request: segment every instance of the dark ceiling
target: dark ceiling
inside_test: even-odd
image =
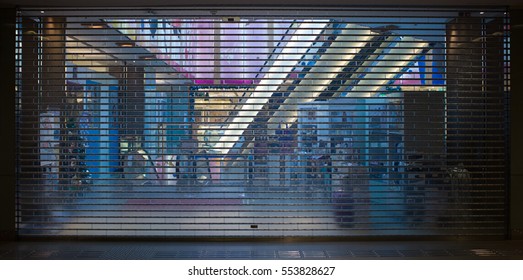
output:
[[[523,0],[444,0],[430,1],[408,0],[287,0],[283,1],[279,0],[213,0],[89,0],[85,1],[71,0],[0,0],[0,5],[4,7],[16,6],[31,7],[157,7],[168,6],[172,7],[179,6],[319,6],[338,6],[342,5],[347,6],[391,5],[392,2],[394,5],[455,6],[464,6],[475,5],[473,6],[494,5],[498,6],[503,5],[517,6],[523,5]]]

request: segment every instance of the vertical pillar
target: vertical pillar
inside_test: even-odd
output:
[[[4,93],[0,104],[0,130],[2,134],[0,141],[2,149],[2,154],[0,161],[0,179],[2,183],[0,190],[0,203],[2,206],[0,213],[0,240],[13,240],[15,236],[15,190],[16,184],[15,179],[16,159],[15,146],[16,148],[15,133],[15,71],[15,31],[15,9],[2,8],[0,11],[0,31],[2,42],[0,45],[0,56],[2,63],[0,67],[0,75],[2,78],[0,85],[0,92]]]
[[[447,147],[449,155],[449,165],[462,165],[471,172],[480,172],[478,162],[484,162],[480,148],[482,137],[482,130],[477,126],[484,122],[483,116],[478,115],[473,111],[479,111],[483,109],[482,74],[482,29],[481,18],[464,16],[450,21],[447,26],[447,102],[448,114]]]
[[[38,178],[39,168],[38,142],[39,124],[39,114],[48,110],[55,111],[62,111],[66,102],[65,85],[65,18],[43,18],[40,24],[29,18],[23,18],[22,22],[21,77],[20,89],[21,94],[20,127],[19,150],[20,158],[19,171],[24,175],[20,177],[24,180],[32,180]],[[32,183],[27,181],[21,183]]]
[[[55,109],[63,109],[63,106],[66,102],[65,87],[66,83],[65,76],[65,54],[66,56],[65,45],[66,40],[65,33],[65,17],[44,17],[42,20],[42,38],[41,42],[42,46],[41,69],[41,99],[40,110],[45,111]]]
[[[39,136],[40,114],[49,111],[59,111],[63,119],[66,114],[64,105],[67,101],[66,97],[65,78],[65,17],[42,17],[38,22],[25,16],[21,23],[22,29],[20,34],[22,39],[21,52],[22,61],[18,87],[20,95],[19,116],[17,120],[19,124],[18,141],[15,150],[19,157],[17,168],[20,188],[33,191],[37,190],[39,195],[51,190],[44,186],[41,175],[43,170],[39,146]],[[42,199],[36,200],[21,196],[17,197],[19,204],[18,209],[21,218],[17,221],[22,223],[24,218],[45,217],[47,207],[43,194]],[[14,103],[5,102],[10,106]]]
[[[499,173],[498,177],[503,178],[502,170],[504,158],[496,155],[502,154],[504,150],[503,134],[504,108],[505,103],[503,82],[504,72],[503,59],[504,55],[503,42],[503,32],[504,24],[501,19],[486,22],[480,17],[464,17],[456,18],[447,25],[447,72],[448,142],[447,147],[451,155],[450,164],[463,164],[468,170],[476,173],[476,177],[481,177],[483,173],[495,171]],[[492,174],[487,174],[487,178],[492,178]],[[505,182],[499,181],[497,183],[503,184]]]
[[[490,229],[495,234],[500,233],[500,229],[508,223],[498,218],[506,214],[503,210],[506,182],[506,171],[505,155],[507,148],[504,140],[505,116],[505,92],[503,83],[504,71],[503,60],[504,56],[503,39],[504,23],[502,19],[489,21],[481,17],[473,17],[466,14],[447,23],[447,145],[449,165],[464,168],[470,172],[470,179],[452,186],[451,195],[458,206],[458,210],[463,210],[463,223],[456,226],[472,228],[478,226],[483,228],[482,233],[487,234]]]

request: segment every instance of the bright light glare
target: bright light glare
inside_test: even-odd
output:
[[[424,48],[428,47],[428,43],[422,41],[418,41],[414,38],[410,37],[403,40],[406,42],[400,42],[385,55],[386,59],[382,60],[374,67],[372,72],[368,73],[364,79],[358,83],[358,85],[351,89],[352,90],[347,94],[352,97],[370,97],[372,93],[376,92],[388,82],[392,80],[395,76],[422,52]],[[379,73],[374,73],[375,71]]]
[[[276,60],[274,64],[269,68],[265,76],[256,87],[251,96],[238,110],[238,115],[232,119],[225,129],[224,133],[220,140],[224,148],[220,149],[222,154],[227,154],[237,141],[262,108],[269,100],[273,93],[284,81],[287,75],[296,65],[314,42],[316,38],[326,26],[328,22],[327,20],[321,21],[317,21],[307,20],[300,24],[299,28],[290,39],[289,42],[278,57],[286,60]]]
[[[283,123],[291,123],[295,121],[297,117],[296,104],[301,104],[314,101],[332,81],[355,56],[371,39],[373,35],[370,30],[357,25],[348,25],[339,36],[341,40],[333,42],[321,58],[300,83],[290,94],[288,99],[286,99],[279,109],[268,122],[276,124]],[[345,38],[356,38],[358,40],[350,41]],[[345,54],[340,54],[340,50],[344,50]]]

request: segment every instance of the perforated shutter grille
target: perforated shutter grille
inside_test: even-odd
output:
[[[463,10],[397,9],[240,9],[204,11],[194,9],[130,10],[46,10],[28,9],[19,11],[17,34],[17,131],[18,148],[17,227],[20,236],[163,236],[167,237],[356,236],[418,235],[425,236],[484,235],[503,236],[506,230],[507,140],[509,77],[509,17],[505,9]]]

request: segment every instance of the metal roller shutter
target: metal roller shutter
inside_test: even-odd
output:
[[[115,10],[25,9],[19,11],[17,34],[17,138],[18,144],[17,227],[20,236],[163,236],[167,237],[408,236],[502,236],[506,233],[507,201],[509,62],[508,11],[501,9],[429,10],[425,9],[228,9],[208,10],[189,9]]]

